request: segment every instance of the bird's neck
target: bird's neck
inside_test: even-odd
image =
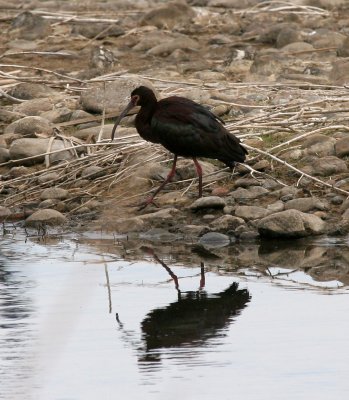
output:
[[[152,103],[148,103],[146,106],[142,106],[137,115],[136,118],[135,122],[136,128],[138,132],[142,138],[148,141],[153,141],[151,135],[151,120],[156,108],[156,102]]]

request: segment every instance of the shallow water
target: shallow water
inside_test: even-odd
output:
[[[186,262],[178,262],[178,254],[157,255],[157,250],[146,249],[142,260],[125,244],[100,235],[49,240],[29,239],[18,233],[14,236],[5,236],[0,243],[0,399],[78,400],[101,399],[234,399],[344,399],[349,392],[348,290],[346,284],[337,279],[316,280],[302,269],[294,270],[296,260],[289,259],[289,267],[270,262],[267,275],[252,265],[231,269],[222,258],[216,261],[201,259],[201,263],[190,253],[186,255]],[[312,245],[311,257],[333,247],[346,246],[346,242],[321,241]],[[232,244],[228,252],[239,253]],[[124,253],[114,251],[116,247],[124,249]]]

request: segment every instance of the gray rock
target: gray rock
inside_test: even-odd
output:
[[[230,193],[230,196],[235,199],[252,199],[257,198],[266,194],[270,192],[266,189],[262,187],[258,186],[250,186],[249,189],[239,188],[236,190]]]
[[[80,206],[80,207],[75,210],[74,209],[74,214],[79,214],[77,215],[86,214],[90,212],[90,211],[89,207],[85,206]]]
[[[344,157],[348,155],[349,155],[349,136],[339,139],[335,144],[335,152],[336,156],[340,157]]]
[[[177,164],[176,173],[178,175],[180,180],[195,178],[197,177],[197,173],[192,160],[190,159],[180,159]],[[200,164],[202,168],[203,171],[203,175],[206,176],[214,172],[218,169],[215,165],[209,162],[200,160]]]
[[[347,209],[346,209],[342,215],[342,219],[345,220],[349,220],[349,208]]]
[[[184,235],[189,236],[193,236],[195,237],[200,236],[208,232],[209,231],[209,227],[205,225],[186,225],[182,227],[181,228],[180,230]]]
[[[156,30],[148,33],[144,32],[140,38],[140,40],[132,49],[135,51],[139,51],[144,52],[162,43],[166,40],[172,39],[174,37],[168,33],[163,31]]]
[[[43,200],[51,199],[62,200],[66,199],[68,197],[69,193],[68,191],[62,188],[56,187],[51,187],[53,188],[48,188],[43,190],[40,196],[40,199]]]
[[[306,139],[302,145],[302,147],[308,155],[316,155],[317,157],[321,157],[330,156],[335,154],[335,147],[336,139],[320,134],[316,134]]]
[[[48,137],[52,135],[53,131],[53,127],[48,120],[38,116],[28,116],[14,122],[6,127],[4,133],[13,133],[23,135],[27,137],[36,137],[36,134],[43,134]]]
[[[349,208],[349,200],[347,197],[342,204],[340,208],[340,212],[344,212],[345,210]]]
[[[50,22],[46,20],[40,16],[32,13],[28,11],[24,11],[26,12],[21,13],[14,18],[11,25],[10,33],[12,37],[28,40],[45,39],[51,34],[52,30]]]
[[[2,206],[0,206],[0,222],[2,222],[6,220],[11,214],[11,210],[9,208]]]
[[[0,164],[3,163],[4,163],[10,160],[10,154],[8,149],[1,147],[0,148]]]
[[[143,220],[138,217],[133,217],[129,218],[121,218],[114,221],[115,220],[110,220],[102,227],[109,230],[114,229],[117,233],[124,234],[130,233],[133,232],[139,232],[143,230],[145,226],[145,224]]]
[[[225,231],[234,230],[239,226],[245,224],[244,220],[241,218],[235,216],[229,215],[225,215],[216,219],[212,222],[210,223],[210,227],[215,230],[220,231]]]
[[[286,152],[283,154],[283,158],[287,161],[292,161],[290,162],[299,161],[304,155],[305,151],[300,149],[294,149],[296,150],[291,150]]]
[[[13,111],[2,109],[0,109],[0,121],[6,124],[8,124],[13,122],[23,117],[23,115],[19,113]]]
[[[261,186],[261,181],[251,177],[241,177],[243,178],[238,178],[234,183],[234,187],[238,188],[241,187],[246,189],[252,186]]]
[[[340,48],[344,42],[347,37],[339,32],[331,31],[325,28],[321,28],[316,30],[315,34],[309,35],[307,39],[316,49],[321,48],[328,48],[335,47]]]
[[[123,110],[130,100],[130,94],[135,88],[142,85],[150,88],[157,92],[150,81],[136,77],[132,77],[128,78],[121,78],[116,81],[109,82],[105,89],[103,83],[97,83],[90,85],[88,90],[83,91],[80,97],[80,102],[84,110],[88,112],[98,113],[102,113],[105,104],[106,113],[109,113],[117,111],[121,112]]]
[[[191,7],[184,2],[178,1],[172,1],[164,5],[154,9],[145,14],[142,18],[140,22],[141,25],[151,25],[160,28],[173,29],[177,25],[188,24],[195,15],[195,13]]]
[[[301,42],[303,37],[301,30],[297,27],[297,28],[287,26],[283,28],[282,28],[277,36],[276,41],[276,47],[278,48],[282,48],[285,46],[295,42]]]
[[[223,213],[227,215],[230,215],[234,214],[235,210],[235,207],[233,206],[228,205],[230,206],[225,206],[223,209]]]
[[[198,79],[202,81],[208,81],[213,82],[218,81],[222,81],[225,79],[225,75],[223,73],[211,71],[212,70],[200,71],[199,71],[194,74],[193,73],[193,77]]]
[[[7,41],[7,46],[9,49],[19,51],[17,50],[26,51],[32,51],[37,49],[38,45],[39,44],[35,41],[22,39],[15,39],[8,42]]]
[[[337,196],[332,197],[331,202],[334,205],[341,205],[343,203],[344,199],[344,197],[339,195],[335,195]]]
[[[59,175],[57,172],[48,172],[48,173],[41,175],[38,178],[38,182],[41,184],[46,183],[52,181],[56,181],[54,180],[58,179]]]
[[[96,200],[92,200],[88,202],[87,201],[86,205],[91,211],[101,209],[102,205],[103,207],[103,202],[101,201]]]
[[[281,32],[298,31],[299,31],[299,27],[298,24],[290,22],[281,22],[279,23],[267,24],[263,26],[263,30],[260,34],[259,40],[264,43],[275,44],[276,44],[278,36],[279,36]]]
[[[98,124],[98,126],[84,128],[73,132],[72,136],[82,140],[89,138],[97,139],[100,132],[101,128]],[[115,133],[115,138],[119,138],[131,134],[135,134],[136,132],[134,128],[127,128],[119,126]],[[103,130],[101,139],[111,139],[112,131],[114,124],[104,124]]]
[[[230,240],[229,236],[216,232],[209,232],[200,237],[199,242],[202,245],[206,248],[211,248],[209,249],[224,247],[229,245],[231,241]]]
[[[340,85],[348,84],[349,80],[349,58],[343,58],[345,59],[341,59],[335,60],[332,64],[332,68],[329,74],[329,78],[332,83]]]
[[[48,199],[39,203],[38,207],[41,209],[55,209],[59,201],[55,199]]]
[[[304,213],[314,210],[320,210],[322,211],[327,210],[328,207],[319,199],[314,197],[311,197],[307,198],[298,198],[288,201],[285,205],[285,209],[287,210],[291,209],[295,209],[299,211],[306,212]]]
[[[72,187],[77,188],[83,188],[85,187],[90,183],[88,179],[80,179],[76,181],[75,181],[72,186]]]
[[[214,220],[215,220],[216,216],[213,214],[206,214],[202,216],[202,220],[206,223],[210,222]]]
[[[261,160],[259,161],[253,165],[253,168],[258,171],[263,171],[270,170],[270,162],[266,160]]]
[[[9,176],[12,178],[15,178],[23,176],[29,174],[30,172],[29,168],[28,168],[24,166],[21,166],[17,167],[12,167],[9,172]]]
[[[37,98],[46,98],[49,96],[50,98],[54,97],[61,96],[59,92],[44,84],[30,83],[20,83],[9,91],[9,94],[16,98],[23,99],[27,100]]]
[[[226,204],[225,200],[220,197],[216,196],[209,196],[207,197],[203,197],[196,200],[190,205],[190,209],[195,211],[196,210],[208,208],[214,208],[223,209],[226,205]]]
[[[53,106],[53,101],[49,98],[38,98],[36,99],[32,99],[25,102],[19,104],[14,107],[14,111],[24,114],[28,116],[39,116],[46,111],[47,111],[51,110]]]
[[[285,203],[283,201],[279,200],[275,202],[270,204],[267,207],[268,212],[269,210],[269,214],[283,211],[285,208]]]
[[[294,186],[286,186],[278,190],[276,194],[280,197],[281,201],[284,196],[290,196],[290,199],[295,197],[300,193],[300,189],[299,189]]]
[[[192,49],[198,49],[200,44],[196,41],[188,37],[183,36],[183,37],[176,38],[157,45],[149,50],[147,52],[148,55],[157,56],[162,56],[167,55],[179,49],[185,50]]]
[[[344,190],[349,190],[349,177],[341,179],[337,181],[336,181],[334,185],[335,187],[340,188]]]
[[[314,50],[314,48],[311,44],[301,41],[299,42],[293,42],[282,47],[282,51],[284,52],[291,53],[300,53],[296,55],[298,56],[296,57],[307,58],[311,58],[312,56],[312,50]]]
[[[285,67],[288,62],[288,56],[281,52],[275,49],[268,49],[260,51],[256,54],[253,62],[250,69],[250,72],[255,74],[266,75],[279,74]]]
[[[93,166],[93,165],[86,168],[82,171],[81,176],[82,178],[93,179],[103,176],[104,172],[103,168],[98,166]]]
[[[23,165],[30,165],[42,162],[44,161],[44,155],[47,151],[50,139],[34,138],[22,138],[14,141],[11,145],[9,150],[11,159],[14,160],[23,159],[27,157],[36,157],[22,162]],[[64,160],[71,160],[74,156],[70,151],[66,150],[64,152],[65,147],[63,141],[59,140],[54,140],[51,147],[51,151],[58,150],[63,150],[63,151],[49,155],[51,163],[55,163]]]
[[[260,220],[258,224],[258,230],[261,236],[274,237],[303,237],[311,235],[317,235],[323,233],[325,228],[325,223],[317,216],[310,214],[303,213],[297,210],[287,210],[279,213],[275,213]]]
[[[65,107],[60,107],[62,108],[57,108],[44,112],[42,112],[40,116],[44,118],[52,123],[62,123],[71,120],[71,116],[72,112],[69,108]]]
[[[337,51],[337,55],[340,57],[349,57],[349,38],[348,36],[338,48]]]
[[[81,119],[89,118],[93,117],[93,115],[83,110],[74,110],[71,112],[70,119],[72,121],[73,121]]]
[[[235,215],[242,218],[246,220],[253,220],[263,218],[269,214],[269,211],[264,208],[256,206],[237,206],[235,210]]]
[[[327,176],[344,172],[348,171],[347,170],[347,166],[344,160],[339,159],[338,157],[332,156],[326,156],[328,157],[323,157],[316,160],[312,162],[311,166],[313,170],[314,175],[323,176]]]
[[[56,210],[52,209],[42,209],[35,212],[25,220],[25,225],[29,227],[40,227],[44,225],[52,225],[52,226],[65,224],[67,222],[67,218],[63,214]]]
[[[266,178],[268,179],[262,180],[261,179],[262,185],[263,187],[268,190],[271,191],[277,190],[283,187],[284,186],[276,181],[277,180]]]
[[[153,213],[150,213],[138,216],[138,218],[147,223],[151,226],[160,227],[167,226],[171,226],[178,222],[181,212],[175,208],[165,208]]]

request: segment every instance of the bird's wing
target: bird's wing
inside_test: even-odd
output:
[[[176,154],[184,156],[216,158],[222,160],[243,161],[245,157],[242,149],[237,138],[229,133],[218,120],[218,118],[206,108],[188,99],[179,97],[169,97],[158,102],[158,104],[152,118],[151,127],[152,132],[159,137],[159,142],[170,151]]]

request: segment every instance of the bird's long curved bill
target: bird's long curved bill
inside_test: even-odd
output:
[[[134,109],[134,105],[132,101],[130,101],[126,107],[121,113],[118,117],[113,127],[112,131],[111,140],[114,140],[115,132],[117,127],[121,121],[128,113],[133,107]]]

